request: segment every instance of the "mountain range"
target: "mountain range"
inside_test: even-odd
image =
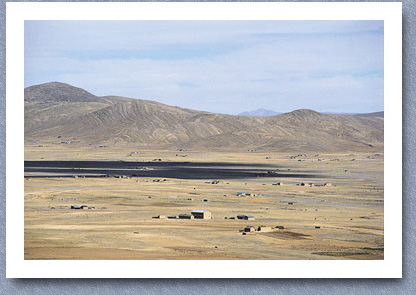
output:
[[[238,116],[258,116],[263,117],[274,116],[280,114],[282,114],[282,112],[278,112],[271,110],[269,110],[262,108],[256,110],[243,112],[238,114]],[[366,117],[384,117],[384,113],[385,112],[381,111],[380,112],[364,113],[347,113],[327,112],[322,112],[322,114],[327,114],[346,115],[350,115]]]
[[[170,148],[217,149],[261,149],[285,152],[300,151],[382,151],[384,144],[384,112],[356,116],[324,114],[311,110],[303,109],[267,117],[226,115],[194,110],[167,105],[153,101],[115,96],[96,96],[82,89],[61,82],[52,82],[25,88],[25,144],[58,143],[65,141],[69,141],[87,145],[125,145]]]

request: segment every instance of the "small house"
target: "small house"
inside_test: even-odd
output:
[[[247,220],[253,220],[255,219],[253,215],[248,215],[242,214],[237,216],[238,219]]]
[[[268,226],[259,226],[257,230],[257,231],[262,232],[271,232],[272,230],[272,228]]]
[[[193,210],[191,213],[194,218],[197,219],[211,219],[212,217],[211,212],[207,210]]]
[[[253,226],[247,226],[244,228],[244,232],[252,232],[256,231],[255,227]]]
[[[88,209],[88,206],[84,205],[80,206],[81,205],[71,205],[71,209],[84,209],[84,208]]]
[[[253,193],[241,192],[237,192],[237,196],[255,196],[257,195]]]
[[[180,219],[194,219],[194,216],[191,214],[179,214],[178,217]]]
[[[166,215],[159,215],[155,217],[152,218],[159,219],[166,219],[167,218]]]

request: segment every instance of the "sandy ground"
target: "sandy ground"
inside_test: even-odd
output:
[[[39,147],[35,145],[25,147],[25,161],[96,161],[100,162],[115,161],[122,163],[119,173],[114,173],[118,166],[111,168],[111,175],[140,175],[129,178],[102,177],[106,169],[89,171],[88,165],[59,171],[37,169],[25,172],[25,259],[315,259],[383,259],[384,250],[383,153],[321,154],[305,152],[306,156],[290,158],[299,154],[285,154],[261,151],[170,151],[135,148],[98,147],[64,144]],[[189,213],[196,208],[212,211],[213,219],[207,220],[155,219],[158,214],[167,216]],[[258,226],[283,227],[266,233],[256,232],[243,235],[241,231],[248,225]],[[177,178],[173,167],[182,161],[195,168]],[[255,220],[228,219],[239,214],[253,215]],[[70,205],[87,205],[90,209],[73,210]],[[227,178],[210,177],[225,169]],[[257,195],[247,197],[237,196],[237,192],[249,192]],[[154,166],[154,159],[162,159],[159,166]],[[299,186],[303,183],[312,183],[316,186]],[[322,185],[331,182],[331,187]],[[273,185],[280,182],[284,185]]]

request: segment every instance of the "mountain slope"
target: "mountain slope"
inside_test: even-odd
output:
[[[74,88],[74,101],[71,101],[71,89],[66,86],[62,88],[54,85],[52,94],[47,93],[50,85],[45,85],[45,89],[36,89],[36,92],[28,91],[29,96],[25,101],[25,143],[58,142],[57,136],[61,136],[62,140],[77,141],[84,144],[95,144],[118,145],[122,144],[154,146],[168,148],[237,148],[241,149],[261,148],[279,151],[300,151],[305,150],[322,151],[379,150],[383,148],[383,129],[384,119],[380,117],[365,117],[321,114],[310,110],[301,110],[269,117],[254,117],[223,115],[169,106],[153,101],[115,97],[92,97],[90,93]],[[59,93],[58,89],[63,89],[63,93]],[[59,101],[50,101],[54,97]]]
[[[25,135],[29,136],[33,132],[55,126],[63,122],[68,122],[82,115],[99,110],[116,103],[132,101],[132,99],[118,97],[114,96],[102,97],[98,97],[80,88],[75,87],[68,84],[57,82],[53,82],[44,84],[27,87],[24,92],[25,110]]]
[[[94,95],[80,88],[75,87],[68,84],[57,82],[44,83],[46,84],[36,85],[25,88],[25,92],[24,97],[25,101],[29,101],[56,102],[60,101],[79,102],[85,102],[100,101],[100,99]]]

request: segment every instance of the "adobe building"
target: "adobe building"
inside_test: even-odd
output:
[[[191,214],[179,214],[178,217],[180,219],[194,219],[194,216]]]
[[[271,232],[272,230],[272,228],[268,226],[259,226],[257,230],[257,231],[262,232]]]
[[[247,220],[255,220],[254,216],[253,215],[249,215],[241,214],[243,215],[238,215],[237,217],[238,219]]]
[[[191,213],[194,218],[197,219],[211,219],[212,217],[211,212],[207,210],[193,210]]]
[[[244,232],[252,232],[256,231],[255,227],[253,226],[247,226],[244,228]]]

